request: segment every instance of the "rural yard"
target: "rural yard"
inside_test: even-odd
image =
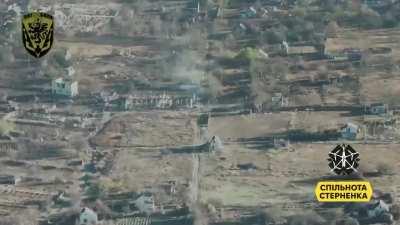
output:
[[[314,202],[314,195],[315,181],[329,179],[331,173],[326,166],[327,154],[335,144],[294,144],[290,146],[290,150],[271,150],[267,152],[249,148],[239,145],[233,144],[225,146],[224,151],[216,158],[204,158],[204,169],[202,182],[201,197],[204,201],[220,201],[223,205],[240,207],[244,205],[256,207],[261,205],[271,207],[278,205],[284,208],[304,202],[309,203]],[[381,165],[391,165],[391,170],[395,174],[375,177],[366,175],[370,182],[374,185],[374,189],[395,194],[400,187],[399,176],[395,172],[400,168],[399,160],[400,154],[397,150],[398,144],[376,145],[356,144],[352,146],[359,151],[362,157],[362,163],[359,174],[376,172]],[[241,169],[238,165],[245,165],[251,163],[257,168],[252,170]],[[385,156],[377,159],[377,155]],[[291,213],[299,213],[295,211]]]
[[[145,0],[65,0],[5,0],[0,5],[0,225],[387,225],[400,223],[400,210],[400,2],[396,0]],[[354,200],[349,188],[327,191],[345,191],[346,202],[326,202],[317,193],[321,181],[335,183],[368,181],[372,187],[359,203]]]
[[[193,144],[195,133],[195,129],[193,126],[192,117],[189,112],[185,113],[176,112],[160,112],[154,111],[152,112],[143,112],[127,113],[113,117],[110,121],[106,123],[101,131],[91,140],[93,144],[104,147],[118,147],[141,146],[154,147],[188,145]]]

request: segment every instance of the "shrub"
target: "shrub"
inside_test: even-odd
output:
[[[246,49],[242,49],[236,57],[236,59],[237,59],[244,62],[249,63],[253,61],[258,58],[259,53],[258,53],[256,49],[248,47],[244,48]]]
[[[272,29],[274,30],[267,31],[263,33],[263,37],[266,42],[270,44],[273,44],[282,43],[282,41],[286,39],[286,32],[284,30],[278,29]]]

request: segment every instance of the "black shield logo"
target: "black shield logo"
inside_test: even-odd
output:
[[[26,50],[34,57],[39,58],[47,54],[50,50],[53,44],[54,30],[54,25],[53,16],[45,13],[39,12],[33,12],[23,16],[22,21],[22,36],[23,44]]]

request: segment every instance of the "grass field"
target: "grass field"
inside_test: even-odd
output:
[[[284,202],[291,203],[295,203],[299,201],[305,201],[314,200],[314,192],[315,184],[324,176],[328,176],[332,175],[327,164],[328,152],[332,150],[335,146],[331,144],[296,144],[292,146],[295,151],[280,151],[278,150],[267,152],[251,150],[238,145],[228,145],[220,156],[225,160],[220,160],[215,163],[216,160],[205,161],[204,175],[201,181],[201,199],[206,202],[210,199],[217,199],[225,205],[245,205],[249,206],[266,205]],[[395,144],[381,145],[364,145],[356,144],[352,146],[360,153],[360,172],[369,172],[376,171],[379,165],[384,164],[388,165],[394,172],[400,170],[400,154],[397,150],[400,146]],[[395,194],[400,186],[400,174],[389,175],[366,178],[371,182],[374,189],[377,189]],[[253,171],[240,171],[234,166],[241,163],[254,163],[258,168]],[[385,157],[376,157],[380,155]]]

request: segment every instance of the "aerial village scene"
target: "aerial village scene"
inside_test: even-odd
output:
[[[395,0],[62,0],[0,0],[0,225],[320,225],[400,224],[400,98],[400,1]],[[341,143],[350,144],[360,155],[359,167],[351,178],[369,181],[374,186],[371,201],[362,203],[323,203],[316,200],[314,189],[318,180],[338,178],[328,167],[328,153]],[[21,25],[22,16],[34,10],[52,15],[54,20],[54,39],[49,53],[39,58],[32,57],[24,47]]]

